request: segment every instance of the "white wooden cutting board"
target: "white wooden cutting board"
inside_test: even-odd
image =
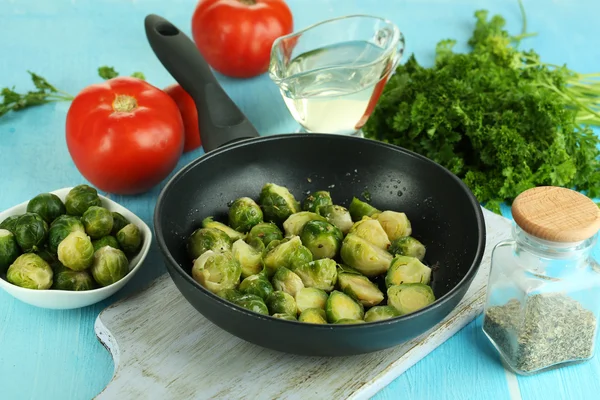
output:
[[[95,325],[97,337],[111,353],[115,364],[115,372],[112,380],[96,399],[222,399],[226,400],[245,399],[368,399],[482,313],[492,248],[497,242],[509,238],[511,224],[508,219],[484,210],[487,232],[487,244],[481,267],[470,288],[458,306],[445,320],[418,338],[394,348],[365,355],[337,358],[321,358],[290,355],[262,348],[239,339],[214,325],[197,312],[183,297],[167,274],[160,277],[148,288],[105,309],[99,316]]]

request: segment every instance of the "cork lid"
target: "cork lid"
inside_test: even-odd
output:
[[[526,232],[541,239],[557,242],[573,242],[580,241],[590,238],[600,230],[600,208],[588,197],[578,192],[565,188],[549,186],[528,189],[517,196],[512,205],[512,212],[515,222]]]

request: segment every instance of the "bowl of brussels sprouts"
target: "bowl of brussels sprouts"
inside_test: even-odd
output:
[[[41,193],[29,200],[0,213],[0,288],[19,300],[34,306],[51,309],[71,309],[85,307],[104,300],[125,286],[140,268],[148,252],[153,235],[147,224],[126,208],[98,193],[96,189],[86,184],[76,186],[60,189],[46,193]]]

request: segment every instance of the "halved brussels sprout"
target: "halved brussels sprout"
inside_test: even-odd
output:
[[[339,252],[343,238],[342,232],[335,226],[325,221],[318,221],[314,220],[306,223],[301,231],[300,238],[304,246],[308,248],[312,254],[314,260],[326,258],[335,258]]]
[[[419,261],[423,261],[426,253],[426,249],[424,245],[418,240],[411,236],[406,236],[394,240],[388,250],[391,254],[396,255],[400,255],[414,257],[418,259]]]
[[[3,220],[0,224],[0,229],[5,229],[13,233],[14,234],[15,233],[15,229],[16,223],[18,219],[21,215],[12,215]]]
[[[111,214],[113,218],[113,225],[112,229],[110,233],[111,235],[116,237],[117,232],[120,230],[130,223],[128,219],[121,214],[113,211]]]
[[[295,296],[297,307],[299,312],[302,312],[307,309],[314,308],[320,308],[325,310],[326,300],[327,302],[328,294],[324,290],[312,287],[304,287],[297,292]]]
[[[348,234],[342,243],[340,255],[344,263],[357,270],[364,275],[368,277],[373,277],[381,274],[385,272],[389,269],[393,256],[388,252],[353,234]]]
[[[93,239],[98,239],[111,233],[113,225],[113,214],[107,209],[100,206],[90,206],[84,213],[81,218],[82,223],[88,236]]]
[[[117,240],[114,236],[108,235],[96,240],[92,240],[92,244],[95,252],[96,251],[105,246],[109,246],[119,250],[121,249]]]
[[[117,234],[116,238],[121,248],[126,254],[131,255],[135,254],[139,249],[142,243],[142,234],[139,228],[135,224],[131,223],[122,228]]]
[[[0,229],[0,274],[3,274],[8,268],[18,257],[21,253],[20,249],[13,233],[8,230],[4,229]]]
[[[321,191],[317,191],[308,195],[304,200],[302,209],[305,211],[309,211],[315,213],[316,213],[320,206],[325,206],[333,204],[330,192],[322,190]]]
[[[288,263],[289,265],[289,269],[293,271],[297,268],[309,262],[313,261],[313,256],[310,250],[302,245],[296,249],[291,255]]]
[[[52,289],[59,290],[80,291],[93,290],[96,286],[95,281],[87,270],[81,271],[74,271],[67,268],[59,262],[55,262],[52,266],[54,273]]]
[[[343,318],[335,322],[335,324],[358,324],[365,323],[365,321],[360,319]]]
[[[282,313],[276,313],[272,315],[272,316],[279,319],[290,320],[296,321],[297,319],[296,317],[288,314]]]
[[[292,269],[290,263],[297,249],[302,246],[302,242],[298,236],[294,236],[287,240],[283,240],[279,242],[275,242],[270,243],[265,250],[264,261],[264,265],[267,270],[267,276],[272,277],[275,273],[279,267],[284,267]]]
[[[236,304],[244,308],[257,313],[265,315],[269,315],[269,311],[265,303],[262,298],[256,295],[252,294],[242,294],[241,296],[235,297],[232,301]]]
[[[247,243],[243,239],[238,239],[233,244],[231,248],[233,255],[239,263],[242,269],[242,278],[244,278],[257,274],[263,270],[263,256],[264,246],[260,240],[253,241],[252,245]]]
[[[322,216],[330,223],[337,227],[345,236],[348,232],[354,223],[349,212],[345,207],[337,205],[326,205],[318,208],[318,214]]]
[[[62,240],[67,237],[69,233],[76,231],[85,232],[84,226],[78,217],[70,215],[61,215],[51,223],[48,234],[48,245],[50,250],[55,253],[57,252],[58,246]]]
[[[66,267],[72,270],[77,271],[85,270],[91,266],[94,260],[94,249],[90,238],[84,232],[76,231],[72,231],[58,246],[57,253],[59,261]]]
[[[273,286],[267,278],[265,274],[257,273],[257,274],[248,276],[242,280],[238,287],[239,291],[243,294],[251,294],[256,295],[260,297],[266,301],[269,296],[274,290]]]
[[[400,313],[392,306],[387,305],[385,306],[375,306],[366,311],[364,318],[364,322],[372,322],[389,319],[400,316]]]
[[[275,290],[285,292],[295,297],[298,291],[305,287],[301,278],[296,274],[289,269],[285,267],[279,267],[276,271],[272,279],[272,283]]]
[[[307,323],[320,324],[327,324],[326,314],[323,308],[309,308],[304,310],[300,314],[298,318],[299,321]]]
[[[286,237],[299,236],[303,228],[307,222],[315,220],[327,222],[325,218],[313,212],[306,211],[302,211],[291,215],[284,221],[283,226]]]
[[[71,189],[65,198],[65,208],[68,215],[82,216],[87,209],[92,206],[101,206],[101,200],[96,189],[88,185],[82,184]]]
[[[329,295],[326,305],[326,309],[327,321],[331,323],[335,323],[341,320],[346,319],[358,320],[363,318],[364,314],[364,307],[358,302],[351,297],[340,291],[334,290]]]
[[[224,232],[215,228],[199,228],[194,231],[187,240],[187,251],[190,259],[194,260],[209,250],[216,252],[224,252],[231,251],[232,247],[232,242],[229,236]]]
[[[224,289],[234,289],[239,285],[241,274],[241,266],[230,251],[220,252],[216,252],[212,250],[207,250],[195,260],[192,269],[192,278],[199,283],[209,291],[216,293]]]
[[[16,258],[14,262],[8,268],[6,277],[8,282],[20,287],[39,290],[49,289],[53,283],[53,271],[49,264],[39,256],[33,253],[25,253]]]
[[[40,193],[29,201],[25,210],[30,213],[35,213],[39,215],[49,224],[61,215],[66,214],[66,207],[60,198],[56,195],[52,193]]]
[[[385,281],[387,289],[393,285],[397,285],[405,283],[418,283],[429,284],[431,279],[431,269],[416,258],[415,257],[401,256],[396,256],[393,260],[389,269],[386,274]]]
[[[255,201],[248,197],[243,197],[235,200],[230,206],[228,214],[230,227],[239,232],[248,232],[251,228],[259,223],[263,222],[263,213],[261,209]]]
[[[260,194],[258,203],[263,211],[265,220],[279,224],[283,223],[289,216],[300,211],[300,205],[291,192],[285,187],[272,183],[267,183],[262,188]]]
[[[363,219],[355,223],[348,232],[348,234],[353,234],[371,243],[377,247],[387,251],[391,243],[386,232],[378,221],[365,216]]]
[[[325,258],[323,259],[315,260],[298,267],[294,271],[302,280],[305,287],[311,287],[320,289],[326,292],[333,290],[337,279],[337,275],[336,262],[331,259]]]
[[[210,228],[217,229],[223,232],[228,235],[232,242],[240,239],[244,240],[246,238],[246,234],[235,230],[225,224],[221,223],[222,222],[215,221],[213,217],[205,217],[202,222],[202,228]]]
[[[292,315],[297,315],[297,306],[294,298],[288,293],[281,291],[274,291],[268,298],[266,302],[267,306],[269,310],[270,314],[281,313]]]
[[[341,290],[346,294],[351,296],[365,306],[368,307],[374,306],[380,303],[384,300],[384,295],[375,283],[369,280],[366,276],[347,272],[338,273],[338,284]]]
[[[350,213],[352,220],[356,222],[361,220],[364,216],[370,217],[374,214],[381,212],[371,205],[366,202],[364,202],[355,197],[354,196],[348,209]]]
[[[252,240],[258,239],[262,241],[265,247],[269,245],[272,241],[279,240],[283,240],[283,234],[280,229],[275,223],[269,222],[262,222],[252,227],[246,238],[249,242]]]
[[[427,306],[435,301],[435,297],[432,288],[426,284],[416,283],[406,284],[394,285],[388,288],[387,292],[388,298],[388,304],[395,308],[401,315],[409,314]]]
[[[18,218],[13,232],[18,243],[23,252],[34,252],[41,248],[47,238],[48,232],[48,224],[44,221],[42,217],[35,213],[25,213]]]
[[[411,235],[412,231],[411,224],[405,213],[403,213],[392,211],[383,211],[372,218],[377,219],[386,233],[390,241],[393,241],[399,238]]]

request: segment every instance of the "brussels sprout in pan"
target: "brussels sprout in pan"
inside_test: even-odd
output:
[[[341,230],[344,235],[347,234],[350,229],[354,223],[349,212],[345,207],[337,205],[326,205],[318,208],[317,213],[339,229]]]
[[[215,294],[224,299],[231,302],[235,302],[235,299],[240,297],[244,294],[239,291],[239,290],[228,288],[229,289],[224,289],[218,290]]]
[[[223,252],[230,251],[232,247],[232,242],[229,236],[223,231],[213,228],[197,228],[190,236],[187,241],[187,251],[191,261],[196,259],[207,251],[210,250],[214,252]]]
[[[242,239],[242,240],[246,239],[246,234],[235,230],[225,224],[221,223],[222,222],[215,221],[213,217],[205,217],[202,222],[202,228],[211,228],[220,230],[227,234],[233,243],[237,240]]]
[[[307,222],[315,220],[327,222],[325,218],[313,212],[306,211],[302,211],[291,215],[284,221],[283,226],[286,237],[299,236],[303,228]]]
[[[393,260],[389,269],[386,274],[385,281],[387,289],[393,285],[397,285],[405,283],[418,283],[429,284],[431,277],[431,269],[416,258],[405,256],[396,256]]]
[[[53,283],[53,271],[49,264],[39,256],[33,253],[25,253],[16,258],[14,262],[8,268],[6,277],[8,282],[20,287],[38,290],[42,290],[49,289]]]
[[[364,317],[364,322],[372,322],[389,319],[400,316],[400,313],[392,306],[387,305],[385,306],[375,306],[366,311]]]
[[[117,240],[114,236],[110,235],[108,235],[96,240],[92,240],[92,244],[95,252],[96,251],[105,246],[109,246],[119,250],[121,249]]]
[[[384,299],[384,295],[375,283],[374,283],[365,276],[346,272],[338,273],[338,284],[341,290],[346,294],[351,296],[364,306],[369,307],[380,304]]]
[[[118,242],[121,249],[128,255],[132,255],[136,253],[139,249],[142,243],[142,234],[139,228],[134,224],[130,223],[123,228],[117,233],[116,238]]]
[[[334,323],[344,319],[361,320],[364,316],[364,307],[358,302],[351,297],[340,291],[334,290],[329,295],[326,305],[327,322]]]
[[[121,214],[115,211],[111,212],[113,219],[113,226],[111,231],[110,234],[111,235],[116,237],[116,234],[123,228],[131,222],[125,217]]]
[[[279,240],[283,240],[283,234],[279,227],[275,223],[269,222],[261,222],[252,227],[248,233],[246,239],[249,242],[258,239],[262,241],[265,247],[269,245],[272,241]]]
[[[234,257],[231,251],[220,252],[216,252],[212,250],[207,250],[195,260],[192,269],[192,278],[212,293],[216,293],[224,289],[235,289],[240,282],[241,272],[241,267],[239,263]]]
[[[97,286],[91,274],[87,270],[79,271],[73,271],[63,266],[59,261],[51,265],[54,272],[53,284],[51,288],[56,290],[79,291],[93,290]]]
[[[85,270],[91,266],[94,260],[94,249],[90,239],[84,232],[74,231],[69,234],[65,239],[60,242],[57,250],[58,260],[66,267],[72,270],[77,271]]]
[[[349,212],[351,216],[352,220],[356,222],[361,220],[364,216],[370,217],[375,214],[381,212],[371,205],[366,202],[364,202],[355,197],[354,196],[348,208]]]
[[[70,233],[75,231],[86,232],[83,224],[78,217],[70,215],[61,215],[51,223],[48,234],[48,246],[51,251],[55,253],[57,252],[58,246],[62,240],[67,237]]]
[[[26,212],[35,213],[39,215],[49,224],[50,224],[57,218],[62,215],[66,214],[66,207],[60,198],[56,195],[52,193],[42,193],[29,200],[26,208]]]
[[[263,270],[263,248],[264,246],[260,240],[253,241],[252,245],[247,243],[243,239],[238,239],[233,244],[231,248],[234,257],[240,264],[242,271],[241,277],[244,278],[257,274]]]
[[[269,315],[269,311],[265,303],[262,298],[256,295],[252,294],[242,294],[242,295],[233,299],[234,303],[244,308],[249,310],[260,314]]]
[[[9,231],[13,233],[14,234],[15,233],[15,229],[16,223],[18,219],[21,215],[13,215],[8,217],[1,222],[0,223],[0,229],[4,229]]]
[[[388,250],[391,254],[396,255],[401,255],[405,256],[414,257],[418,259],[419,261],[423,261],[426,253],[426,249],[424,245],[418,240],[411,236],[406,236],[394,240]]]
[[[8,230],[4,229],[0,229],[0,274],[4,273],[13,262],[21,255],[21,251],[15,238],[14,234]]]
[[[312,287],[304,287],[297,292],[295,298],[297,306],[299,312],[302,312],[307,309],[312,308],[319,308],[325,310],[326,302],[329,295],[324,290]]]
[[[263,214],[262,210],[254,200],[248,197],[243,197],[235,200],[230,206],[228,214],[230,227],[239,232],[248,232],[251,228],[259,223],[263,222]]]
[[[90,271],[95,281],[102,286],[107,286],[120,280],[128,274],[129,270],[129,262],[126,255],[123,251],[109,246],[106,246],[99,249],[94,255],[94,259]]]
[[[427,306],[435,301],[435,297],[432,288],[425,284],[415,283],[395,285],[388,288],[387,292],[388,298],[388,304],[393,307],[402,315],[409,314]]]
[[[305,264],[293,270],[302,280],[305,287],[311,287],[320,289],[326,292],[333,290],[337,280],[337,275],[336,262],[331,259],[324,258],[324,259],[315,260]]]
[[[302,211],[308,211],[316,213],[319,207],[325,206],[333,204],[330,192],[321,190],[323,191],[317,191],[308,195],[304,200],[302,207]]]
[[[296,274],[287,268],[285,267],[279,267],[276,271],[272,279],[273,288],[278,291],[282,291],[287,293],[294,297],[295,297],[298,291],[305,287],[301,278]]]
[[[380,223],[387,235],[390,241],[393,241],[399,238],[411,235],[412,231],[411,223],[405,213],[390,211],[384,211],[372,217]]]
[[[298,236],[293,237],[279,242],[275,242],[270,243],[265,250],[264,263],[268,277],[272,277],[279,267],[290,267],[290,262],[296,250],[302,246],[302,242]]]
[[[26,213],[21,215],[16,222],[14,229],[14,234],[18,244],[23,252],[35,252],[43,246],[48,234],[48,225],[42,218],[42,217],[35,213]]]
[[[87,234],[93,239],[98,239],[109,234],[112,230],[113,224],[113,214],[107,209],[100,206],[90,206],[84,213],[81,218],[81,221]]]
[[[262,188],[259,197],[258,203],[263,211],[265,221],[280,224],[284,222],[290,215],[301,211],[299,203],[287,188],[273,183],[267,183]]]
[[[339,252],[343,238],[342,232],[336,227],[328,222],[322,221],[309,221],[304,226],[300,235],[300,238],[304,246],[308,248],[311,252],[314,260],[326,258],[335,258]]]
[[[391,243],[386,232],[378,221],[379,220],[372,219],[368,217],[363,217],[363,219],[355,223],[348,232],[348,234],[353,234],[369,242],[379,248],[384,250],[388,249]]]
[[[274,291],[268,298],[266,302],[270,314],[281,313],[292,315],[297,315],[297,306],[294,297],[287,293],[282,291]]]
[[[92,206],[101,206],[101,200],[96,189],[88,185],[82,184],[71,189],[65,198],[65,208],[68,215],[82,216],[87,209]]]
[[[295,321],[298,319],[296,317],[288,314],[282,313],[276,313],[272,315],[272,316],[276,318],[281,319]]]
[[[294,252],[290,255],[290,259],[288,261],[289,269],[293,271],[297,268],[309,262],[313,261],[313,257],[312,253],[308,248],[302,245],[293,251]]]
[[[384,273],[389,269],[393,256],[388,252],[353,234],[348,234],[342,243],[340,254],[341,258],[345,264],[357,270],[364,275],[368,277],[373,277]]]
[[[267,279],[266,275],[262,273],[257,274],[248,276],[242,280],[238,287],[239,291],[243,294],[252,294],[258,296],[266,301],[269,296],[274,290],[273,286],[269,280]]]
[[[365,323],[365,321],[361,319],[354,319],[348,318],[344,318],[335,322],[334,324],[358,324]]]
[[[320,324],[327,324],[326,314],[323,308],[309,308],[302,311],[298,317],[298,321],[307,323]]]

